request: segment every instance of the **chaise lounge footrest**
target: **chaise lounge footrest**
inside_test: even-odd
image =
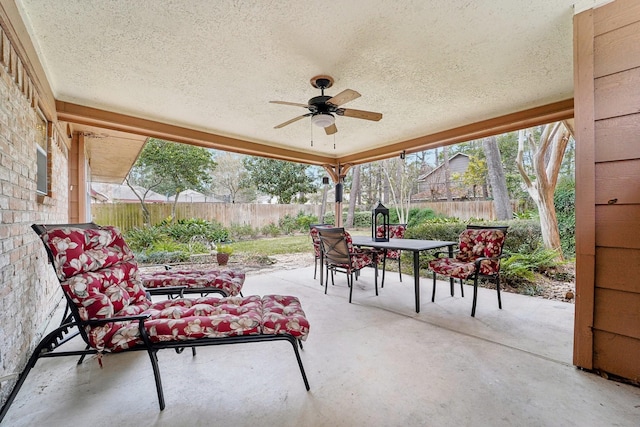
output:
[[[140,277],[145,288],[150,289],[159,289],[169,287],[184,287],[182,294],[197,293],[203,294],[214,293],[219,293],[225,296],[231,296],[242,295],[241,291],[245,280],[245,273],[240,271],[232,270],[206,269],[198,270],[171,270],[140,273]]]

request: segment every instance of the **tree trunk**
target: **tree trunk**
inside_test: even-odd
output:
[[[359,192],[360,184],[360,165],[356,165],[353,169],[353,173],[352,182],[349,201],[349,207],[346,220],[345,227],[353,228],[355,208],[356,207],[357,193]]]
[[[493,203],[498,220],[509,220],[513,218],[513,213],[507,189],[506,181],[496,136],[483,139],[483,149],[485,154],[489,179],[493,192]]]
[[[143,224],[146,226],[150,226],[151,216],[149,211],[145,203],[145,199],[146,193],[142,196],[140,196],[133,186],[132,186],[128,178],[124,178],[126,183],[139,200],[140,202],[142,212],[143,216]]]
[[[527,191],[532,198],[538,209],[544,246],[549,249],[558,250],[559,258],[563,258],[554,202],[554,193],[562,161],[573,125],[571,120],[564,124],[560,122],[544,125],[539,142],[535,141],[531,133],[525,136],[525,130],[520,130],[518,138],[518,151],[516,162]],[[529,146],[533,153],[532,158],[533,173],[536,182],[532,182],[524,165],[523,156],[525,149],[525,145]]]
[[[446,194],[447,202],[451,202],[453,200],[451,190],[451,175],[449,161],[449,156],[448,147],[444,145],[443,150],[444,169],[445,179],[445,190]]]

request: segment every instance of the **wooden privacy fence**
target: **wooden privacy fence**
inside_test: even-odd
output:
[[[278,224],[279,220],[287,215],[294,217],[300,212],[309,215],[320,216],[320,205],[230,203],[176,203],[176,219],[183,219],[197,218],[216,221],[227,227],[234,225],[249,225],[255,229],[259,229],[271,223]],[[96,203],[91,205],[93,222],[103,225],[115,225],[125,232],[133,228],[143,226],[143,219],[141,207],[136,203],[112,203],[104,204]],[[491,201],[467,201],[463,202],[430,202],[414,203],[410,207],[428,208],[433,210],[437,213],[466,220],[473,218],[480,218],[490,220],[495,219],[494,207]],[[172,208],[172,203],[155,203],[146,205],[151,215],[151,224],[156,224],[171,216]],[[327,203],[325,213],[334,213],[334,203]]]
[[[288,205],[268,204],[235,203],[176,203],[176,219],[187,219],[194,218],[217,221],[226,227],[233,225],[249,225],[254,228],[260,228],[271,223],[278,224],[279,220],[287,215],[295,217],[301,211],[308,215],[320,216],[320,205],[300,205],[292,204]],[[141,207],[138,203],[112,203],[107,204],[91,204],[93,222],[102,225],[116,225],[124,232],[136,227],[141,228],[143,224],[143,217]],[[147,205],[151,218],[151,224],[156,224],[171,216],[172,210],[172,203],[154,203]],[[327,206],[327,211],[334,208]]]
[[[478,218],[488,220],[496,220],[495,210],[492,201],[458,201],[456,202],[428,202],[412,203],[411,208],[415,207],[432,209],[435,212],[450,217],[455,217],[463,220],[467,220],[473,218]],[[519,205],[518,201],[512,201],[512,207],[514,212],[518,212]]]

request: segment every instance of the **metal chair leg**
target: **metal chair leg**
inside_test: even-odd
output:
[[[435,300],[436,286],[436,274],[434,270],[433,275],[433,285],[432,298],[432,302],[436,301]]]
[[[402,282],[402,278],[401,261],[401,252],[398,252],[398,264],[399,276],[400,282]]]
[[[498,274],[496,277],[496,286],[498,299],[498,303],[499,309],[502,309],[501,297],[500,290],[500,278]]]
[[[461,295],[463,298],[464,296],[463,279],[460,279]]]
[[[384,256],[383,257],[382,279],[381,286],[383,289],[384,285],[385,276],[386,268],[386,251]]]
[[[352,297],[353,287],[354,287],[352,281],[353,280],[351,277],[351,283],[348,282],[350,282],[350,278],[351,274],[349,273],[347,273],[347,281],[350,288],[349,297],[349,303],[353,302],[352,301]]]
[[[476,273],[474,280],[474,294],[473,299],[471,316],[474,317],[475,317],[476,305],[477,300],[478,282],[478,276]]]

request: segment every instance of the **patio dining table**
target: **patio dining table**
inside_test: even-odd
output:
[[[431,250],[448,247],[449,255],[452,258],[454,246],[459,242],[447,241],[408,239],[400,239],[392,238],[384,242],[380,242],[374,241],[370,236],[362,236],[352,235],[352,241],[354,246],[365,247],[369,247],[386,250],[392,250],[411,251],[413,254],[413,263],[416,313],[420,313],[420,278],[419,273],[420,269],[419,260],[419,255],[421,251]],[[452,294],[453,296],[453,279],[450,279]]]

